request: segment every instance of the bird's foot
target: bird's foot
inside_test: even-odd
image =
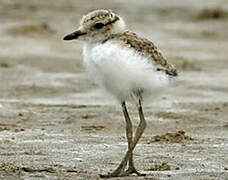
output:
[[[116,170],[111,173],[105,174],[100,174],[100,178],[107,178],[118,177],[122,177],[124,173],[123,169],[121,168],[117,168]]]
[[[138,176],[146,176],[146,174],[140,173],[137,171],[135,167],[130,167],[125,171],[126,175],[135,174]]]
[[[111,173],[105,174],[107,175],[100,174],[101,179],[102,178],[106,178],[119,177],[129,176],[131,174],[135,174],[139,176],[146,176],[146,174],[139,173],[134,167],[130,167],[125,171],[115,171]]]

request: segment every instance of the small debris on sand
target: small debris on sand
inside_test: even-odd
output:
[[[175,64],[177,68],[181,70],[194,71],[200,71],[202,70],[201,66],[202,68],[202,62],[196,60],[188,59],[184,57],[180,56],[176,56],[178,57],[174,57]]]
[[[156,164],[151,167],[152,168],[146,169],[149,171],[166,171],[171,170],[171,169],[170,165],[164,162],[162,164],[158,164],[154,163]]]
[[[5,131],[10,130],[10,128],[6,126],[1,126],[0,124],[0,131]]]
[[[57,171],[51,167],[43,168],[34,168],[26,167],[22,167],[21,170],[23,170],[23,171],[32,173],[33,172],[43,172],[54,173]]]
[[[164,142],[179,143],[189,141],[195,140],[192,137],[185,135],[185,131],[181,130],[180,131],[173,133],[167,133],[162,135],[158,135],[151,138],[144,138],[142,139],[148,143],[148,144],[156,142]]]
[[[157,112],[155,115],[160,118],[167,119],[182,119],[187,118],[185,116],[187,115],[183,114],[182,114],[174,112],[170,112],[160,111],[162,112]]]
[[[214,8],[214,7],[212,8],[206,8],[199,11],[193,18],[193,20],[199,21],[202,20],[215,20],[228,18],[228,12],[223,9],[219,7]]]
[[[9,68],[11,66],[7,63],[4,62],[0,63],[0,68]]]
[[[83,119],[90,119],[95,117],[97,116],[89,114],[85,114],[80,117]]]
[[[105,127],[101,125],[96,125],[98,126],[94,125],[90,125],[92,126],[81,126],[81,129],[85,131],[99,131],[104,129]]]
[[[52,28],[50,28],[48,24],[44,23],[40,23],[42,24],[27,24],[11,27],[7,30],[7,34],[8,33],[11,35],[18,36],[16,35],[30,36],[35,35],[52,34],[55,32]]]
[[[15,164],[17,163],[13,162],[1,162],[0,165],[0,172],[11,173],[16,173],[20,171],[20,167]]]

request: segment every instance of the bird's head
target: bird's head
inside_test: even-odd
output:
[[[70,40],[77,39],[90,42],[92,43],[97,42],[101,42],[116,34],[121,33],[126,30],[125,29],[125,24],[121,17],[111,11],[112,10],[98,9],[100,10],[95,10],[82,17],[79,28],[74,32],[65,36],[63,40]]]

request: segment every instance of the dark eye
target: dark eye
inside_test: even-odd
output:
[[[97,23],[93,26],[97,29],[100,29],[104,27],[104,24],[102,23]]]

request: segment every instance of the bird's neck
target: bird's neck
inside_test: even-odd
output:
[[[105,43],[106,42],[109,40],[110,40],[120,35],[118,34],[113,34],[100,38],[94,39],[88,40],[90,41],[85,41],[85,44],[89,46],[92,46]]]

